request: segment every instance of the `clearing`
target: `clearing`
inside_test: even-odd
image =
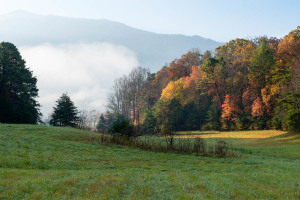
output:
[[[182,138],[201,137],[211,141],[220,138],[229,141],[240,155],[236,157],[218,158],[145,151],[130,147],[113,145],[104,145],[92,140],[100,134],[69,128],[64,128],[28,125],[22,125],[0,124],[0,199],[141,199],[276,199],[300,199],[300,135],[294,135],[279,131],[272,131],[210,132],[194,132],[180,133],[175,137]]]

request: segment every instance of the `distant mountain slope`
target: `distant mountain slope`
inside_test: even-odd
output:
[[[63,43],[86,42],[90,43],[95,42],[106,42],[124,46],[135,52],[142,66],[148,67],[154,71],[159,69],[166,63],[178,58],[192,48],[199,48],[202,52],[206,50],[212,50],[222,44],[218,42],[198,36],[190,36],[166,34],[157,34],[133,28],[120,23],[107,20],[82,19],[53,16],[46,16],[29,13],[25,11],[16,11],[4,15],[0,15],[0,40],[12,42],[18,46],[31,45],[36,45],[44,43],[59,44]]]

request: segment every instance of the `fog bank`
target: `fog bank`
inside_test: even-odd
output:
[[[44,119],[51,112],[56,100],[65,92],[67,92],[80,110],[85,109],[95,109],[99,111],[104,111],[107,91],[112,87],[114,79],[128,73],[132,68],[137,67],[139,63],[135,54],[127,48],[122,46],[118,46],[108,43],[94,43],[90,44],[84,43],[77,43],[75,44],[70,44],[58,45],[46,44],[35,46],[24,46],[19,48],[23,58],[26,62],[26,66],[30,68],[38,79],[37,86],[39,90],[39,95],[38,102],[42,105],[41,109]]]

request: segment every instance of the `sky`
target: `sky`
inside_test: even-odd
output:
[[[300,25],[300,0],[199,0],[99,0],[0,0],[0,14],[20,9],[43,15],[54,15],[84,18],[107,19],[124,23],[130,26],[141,29],[158,33],[163,33],[193,35],[197,35],[212,39],[219,41],[226,42],[237,37],[242,38],[251,38],[264,35],[271,36],[282,37],[295,28]]]
[[[221,42],[227,42],[232,39],[239,38],[253,38],[259,36],[269,36],[282,37],[300,25],[300,0],[187,0],[0,0],[0,15],[17,10],[23,10],[44,15],[54,15],[78,18],[105,19],[121,22],[132,27],[157,33],[197,35]],[[94,109],[101,112],[105,111],[106,96],[113,84],[114,79],[129,73],[132,68],[140,65],[135,53],[125,47],[106,43],[94,43],[90,44],[80,43],[72,44],[41,44],[34,46],[24,46],[18,47],[29,68],[38,79],[39,96],[38,100],[42,107],[40,107],[45,119],[53,109],[55,102],[64,92],[68,93],[79,110],[90,110]]]

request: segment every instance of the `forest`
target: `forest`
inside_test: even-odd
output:
[[[276,129],[300,132],[300,26],[283,38],[265,37],[260,37],[252,39],[236,39],[216,48],[214,52],[207,51],[202,54],[196,48],[190,51],[163,67],[156,73],[152,73],[148,70],[141,67],[135,68],[129,74],[115,80],[115,84],[107,98],[107,112],[101,116],[98,126],[108,131],[114,121],[126,119],[132,122],[137,132],[143,134],[160,133],[171,134],[177,131],[206,130],[253,130]]]
[[[154,73],[142,67],[134,68],[129,74],[116,79],[107,97],[107,111],[99,116],[98,130],[102,132],[112,132],[116,125],[130,127],[137,135],[159,133],[169,135],[179,131],[206,130],[258,130],[271,129],[286,130],[300,132],[300,26],[281,39],[276,38],[260,37],[252,39],[236,39],[216,48],[214,52],[208,51],[201,53],[196,49],[191,50]],[[2,42],[0,46],[0,123],[42,123],[41,119],[40,106],[36,99],[38,96],[37,79],[25,64],[17,48],[12,43]],[[59,126],[73,126],[84,129],[85,116],[83,112],[79,112],[67,94],[63,94],[51,116],[50,125]]]

